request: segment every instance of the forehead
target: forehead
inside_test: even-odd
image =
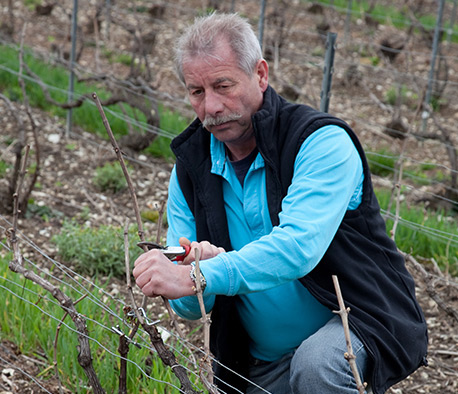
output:
[[[243,73],[239,66],[239,63],[237,57],[226,40],[218,40],[211,52],[205,53],[198,53],[187,57],[183,62],[183,73],[186,84],[189,78],[202,78],[211,76],[215,77],[217,74],[219,79],[222,74],[232,75]]]

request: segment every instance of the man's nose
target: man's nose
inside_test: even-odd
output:
[[[205,111],[206,115],[210,115],[210,116],[214,117],[223,112],[224,106],[221,96],[216,93],[212,91],[206,91],[205,98]]]

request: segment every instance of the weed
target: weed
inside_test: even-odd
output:
[[[122,170],[121,166],[116,162],[112,163],[108,162],[101,167],[97,167],[95,175],[92,180],[93,184],[102,192],[109,192],[116,193],[126,188],[127,187],[127,183]],[[131,170],[128,166],[129,173]]]
[[[130,66],[132,62],[132,56],[129,54],[120,54],[115,57],[114,62],[123,64],[127,66]]]
[[[65,145],[65,149],[70,151],[74,151],[78,148],[77,144],[73,143],[69,143]]]
[[[6,174],[7,170],[11,167],[8,163],[3,160],[0,160],[0,177],[2,177]]]
[[[40,5],[42,4],[42,0],[25,0],[24,3],[29,9],[33,9],[35,6]]]
[[[89,218],[90,211],[89,207],[85,206],[82,209],[81,213],[78,216],[81,221],[87,221]]]
[[[54,209],[47,207],[49,206],[36,204],[32,200],[30,201],[27,207],[26,215],[25,213],[26,218],[30,218],[34,216],[38,216],[42,218],[45,222],[48,222],[50,218],[59,217],[63,217],[64,215],[63,213]]]
[[[78,272],[92,276],[101,274],[104,275],[112,275],[121,278],[125,278],[125,267],[123,230],[119,227],[106,225],[95,228],[80,225],[75,221],[66,221],[63,225],[61,232],[53,237],[52,240],[57,246],[59,255],[66,261],[75,264],[75,268]],[[136,245],[137,239],[135,228],[129,229],[130,241],[130,262],[133,263],[141,251]]]
[[[388,104],[393,106],[398,105],[407,104],[411,107],[413,107],[417,104],[418,96],[417,94],[408,90],[404,84],[400,86],[393,86],[386,91],[385,96],[385,100]]]
[[[370,59],[372,66],[376,67],[377,66],[378,66],[380,62],[380,58],[377,56],[372,56]]]

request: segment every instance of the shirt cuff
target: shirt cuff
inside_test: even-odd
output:
[[[222,295],[231,296],[235,295],[234,282],[234,274],[230,268],[230,265],[227,260],[227,256],[230,252],[228,253],[222,253],[210,259],[201,261],[200,264],[200,268],[205,278],[207,283],[204,294],[207,295]]]

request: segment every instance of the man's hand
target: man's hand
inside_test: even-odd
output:
[[[163,296],[170,299],[174,299],[195,294],[193,288],[194,284],[190,277],[190,267],[176,264],[172,262],[158,249],[153,249],[143,254],[135,261],[133,273],[137,284],[145,295],[150,297]]]
[[[195,248],[199,249],[200,253],[200,260],[204,260],[213,257],[222,252],[224,252],[224,248],[219,248],[206,241],[200,242],[191,242],[185,238],[179,238],[180,245],[191,245],[191,250],[189,254],[180,265],[173,263],[158,249],[153,249],[143,254],[135,261],[133,273],[137,284],[145,295],[150,297],[163,296],[169,299],[175,299],[195,294],[194,289],[194,283],[190,277],[190,263],[195,260]]]
[[[181,237],[179,240],[180,245],[187,245],[191,247],[191,251],[180,264],[187,265],[191,264],[191,262],[195,261],[195,250],[198,249],[200,253],[200,259],[198,260],[203,260],[211,258],[219,254],[220,253],[225,252],[224,248],[220,247],[216,247],[216,246],[207,241],[197,242],[190,242],[186,237]]]

